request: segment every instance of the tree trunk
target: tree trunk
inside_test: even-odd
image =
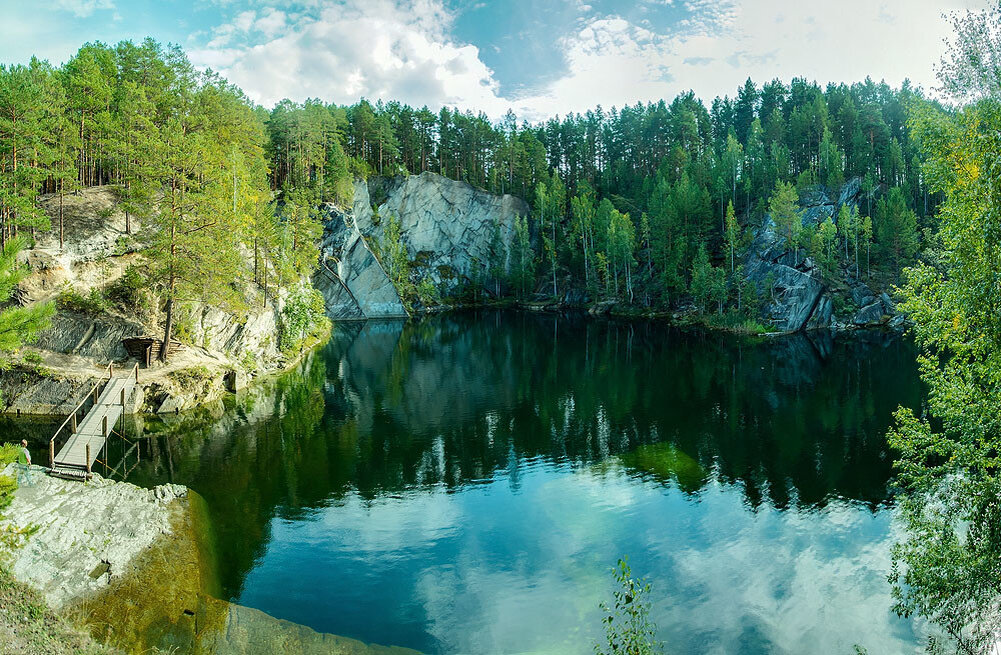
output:
[[[64,216],[63,205],[64,189],[63,187],[64,181],[61,176],[59,186],[59,230],[60,250],[62,250],[64,246]]]
[[[163,342],[159,355],[159,359],[162,363],[166,363],[168,358],[169,345],[171,340],[173,323],[173,290],[174,284],[171,280],[165,310],[166,315],[165,320],[165,326]]]

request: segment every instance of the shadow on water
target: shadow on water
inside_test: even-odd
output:
[[[503,483],[511,495],[540,467],[570,474],[621,470],[638,484],[658,485],[693,502],[721,484],[739,494],[746,511],[818,511],[846,500],[876,513],[888,500],[892,458],[882,436],[897,405],[917,406],[923,397],[910,342],[890,334],[868,333],[839,338],[820,333],[758,342],[715,333],[679,332],[658,323],[485,312],[432,317],[417,321],[338,324],[330,342],[287,375],[244,392],[232,406],[146,421],[141,464],[129,480],[146,486],[168,481],[190,486],[205,498],[217,538],[223,596],[247,600],[247,578],[278,540],[273,533],[297,522],[317,521],[353,502],[370,509],[384,502],[406,502],[420,493],[457,493]],[[393,639],[358,631],[361,638],[444,652],[450,642],[433,634],[434,626],[395,626]],[[322,624],[314,628],[347,633],[351,626]]]

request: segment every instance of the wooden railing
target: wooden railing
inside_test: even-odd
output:
[[[114,376],[114,365],[112,361],[106,369],[108,376],[95,382],[85,396],[71,412],[51,437],[49,445],[49,469],[54,468],[57,440],[61,434],[68,439],[77,429],[78,424],[89,412],[97,402],[101,394]],[[139,366],[136,362],[131,373],[135,378],[136,384],[138,384]],[[123,396],[121,402],[123,406],[126,400]]]

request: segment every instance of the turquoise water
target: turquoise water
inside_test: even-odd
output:
[[[915,623],[894,617],[886,578],[894,529],[890,480],[892,456],[882,436],[897,405],[919,406],[922,396],[910,343],[881,333],[834,339],[827,335],[799,336],[757,343],[718,334],[681,333],[658,324],[504,313],[441,316],[405,323],[340,324],[328,345],[278,383],[250,391],[234,407],[146,425],[158,435],[144,444],[142,465],[130,479],[147,485],[168,480],[191,486],[207,499],[216,533],[222,587],[227,598],[321,631],[433,653],[588,653],[601,635],[598,604],[613,593],[611,568],[622,554],[652,583],[652,616],[669,653],[851,653],[856,643],[874,653],[920,652],[921,637]]]

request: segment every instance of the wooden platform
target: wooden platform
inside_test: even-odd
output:
[[[77,477],[90,471],[100,455],[108,438],[115,429],[125,410],[125,404],[129,401],[136,386],[136,378],[133,373],[125,376],[113,377],[107,380],[93,405],[82,418],[55,456],[52,464],[53,474],[73,477]]]

